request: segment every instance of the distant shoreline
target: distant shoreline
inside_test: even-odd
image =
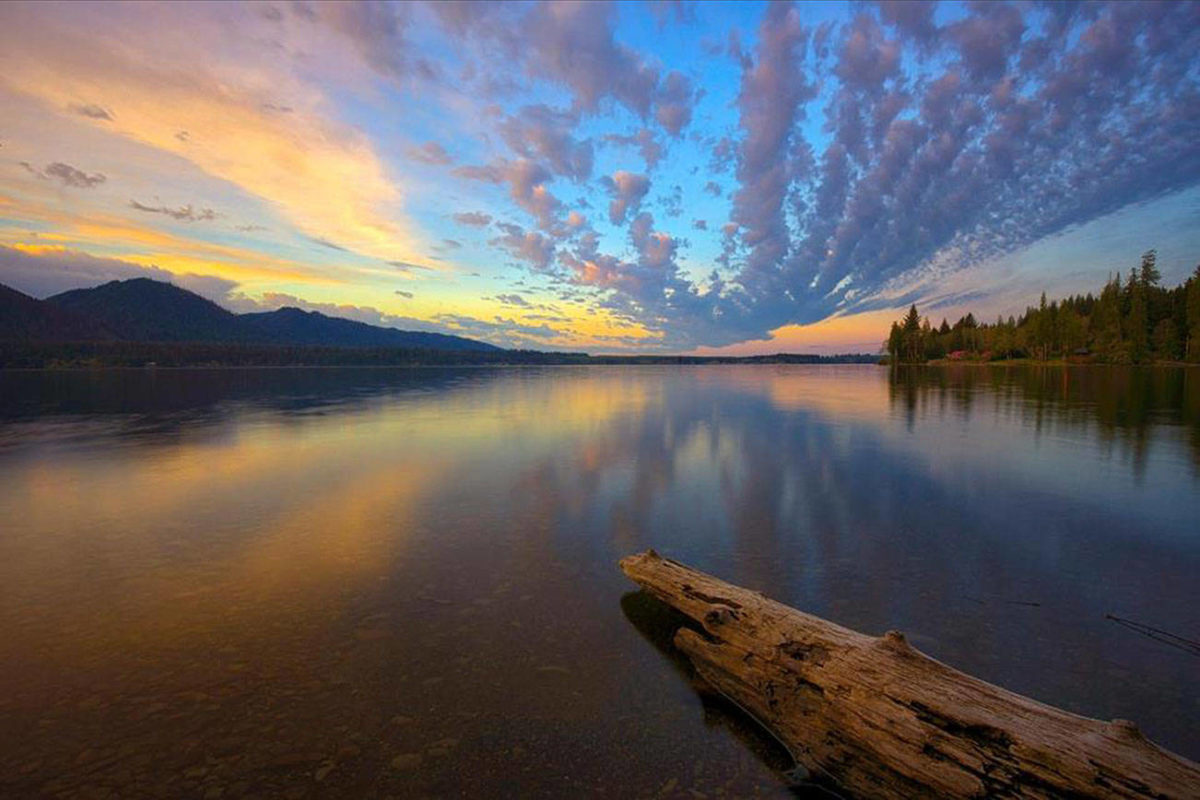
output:
[[[897,366],[918,366],[949,367],[956,366],[989,367],[1005,366],[1022,367],[1034,366],[1043,367],[1198,367],[1200,363],[1163,360],[1134,364],[1120,364],[1091,360],[1052,359],[1044,361],[1026,358],[990,361],[937,359],[922,363],[902,363]]]
[[[195,342],[36,342],[0,340],[0,370],[37,370],[218,368],[409,367],[638,366],[737,364],[878,364],[878,354],[778,354],[740,357],[720,356],[599,355],[518,350],[473,351],[400,348],[243,345]]]
[[[0,375],[19,373],[148,372],[302,370],[513,370],[543,368],[583,369],[601,367],[631,368],[680,366],[685,367],[728,366],[798,366],[841,367],[849,366],[878,367],[887,366],[872,362],[826,362],[816,363],[776,362],[706,362],[702,363],[550,363],[527,364],[507,363],[481,364],[407,364],[385,365],[335,364],[312,365],[304,364],[278,365],[237,365],[203,364],[168,366],[100,366],[0,367]]]

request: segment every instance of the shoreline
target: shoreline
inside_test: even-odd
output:
[[[429,369],[501,369],[618,367],[623,368],[646,367],[766,366],[805,366],[836,367],[841,366],[884,367],[888,365],[871,362],[840,361],[820,362],[758,361],[665,362],[631,362],[627,363],[600,361],[592,363],[564,361],[539,363],[501,363],[349,364],[276,364],[272,365],[204,364],[139,366],[131,365],[81,365],[26,367],[16,366],[12,367],[0,366],[0,374],[22,372],[115,372],[119,371],[138,372],[200,370],[327,370],[347,369],[370,370]]]
[[[987,367],[1159,367],[1199,367],[1200,363],[1195,362],[1158,360],[1145,363],[1118,364],[1091,360],[1075,361],[1064,359],[1055,359],[1044,361],[1022,358],[991,361],[937,359],[919,364],[900,364],[896,366],[935,366],[939,367],[962,366]]]

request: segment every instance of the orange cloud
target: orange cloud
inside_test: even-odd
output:
[[[0,28],[0,87],[39,99],[75,124],[88,124],[186,159],[208,174],[224,180],[269,203],[301,231],[361,255],[385,259],[401,259],[427,265],[418,235],[396,216],[402,196],[363,134],[323,116],[324,95],[275,67],[237,66],[211,58],[215,48],[205,47],[203,26],[195,32],[195,41],[177,40],[173,58],[143,52],[143,42],[158,36],[137,28],[138,17],[121,17],[127,25],[83,32],[56,23],[57,6],[7,7]],[[85,102],[112,111],[111,119],[82,118],[68,109]],[[289,93],[288,113],[281,113],[267,101],[280,91]]]
[[[236,281],[289,280],[311,283],[339,283],[338,279],[295,262],[243,248],[181,237],[110,215],[92,214],[80,216],[61,210],[24,205],[13,215],[18,219],[51,224],[56,228],[48,232],[39,231],[34,242],[27,231],[0,228],[0,241],[27,253],[38,254],[71,248],[94,250],[98,248],[107,255],[146,266],[155,266],[174,273],[191,273],[228,278]]]

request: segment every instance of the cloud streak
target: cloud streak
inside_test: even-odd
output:
[[[107,179],[105,175],[100,173],[89,174],[77,168],[62,162],[52,162],[42,169],[38,169],[27,162],[21,161],[21,165],[25,170],[39,179],[56,181],[65,187],[85,189],[90,189],[105,183]]]
[[[191,222],[215,220],[219,216],[212,208],[195,208],[190,204],[176,208],[171,208],[163,205],[155,206],[146,205],[131,199],[129,206],[135,210],[147,213],[164,215],[178,221]]]

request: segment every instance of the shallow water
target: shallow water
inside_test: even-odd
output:
[[[1200,759],[1200,658],[1105,619],[1107,612],[1200,640],[1200,370],[931,368],[719,366],[439,370],[217,370],[0,373],[0,794],[7,796],[238,797],[786,795],[787,754],[737,713],[701,694],[666,645],[672,623],[620,575],[617,558],[648,547],[866,633],[902,628],[921,650],[975,675],[1088,716],[1135,719],[1156,742]]]

